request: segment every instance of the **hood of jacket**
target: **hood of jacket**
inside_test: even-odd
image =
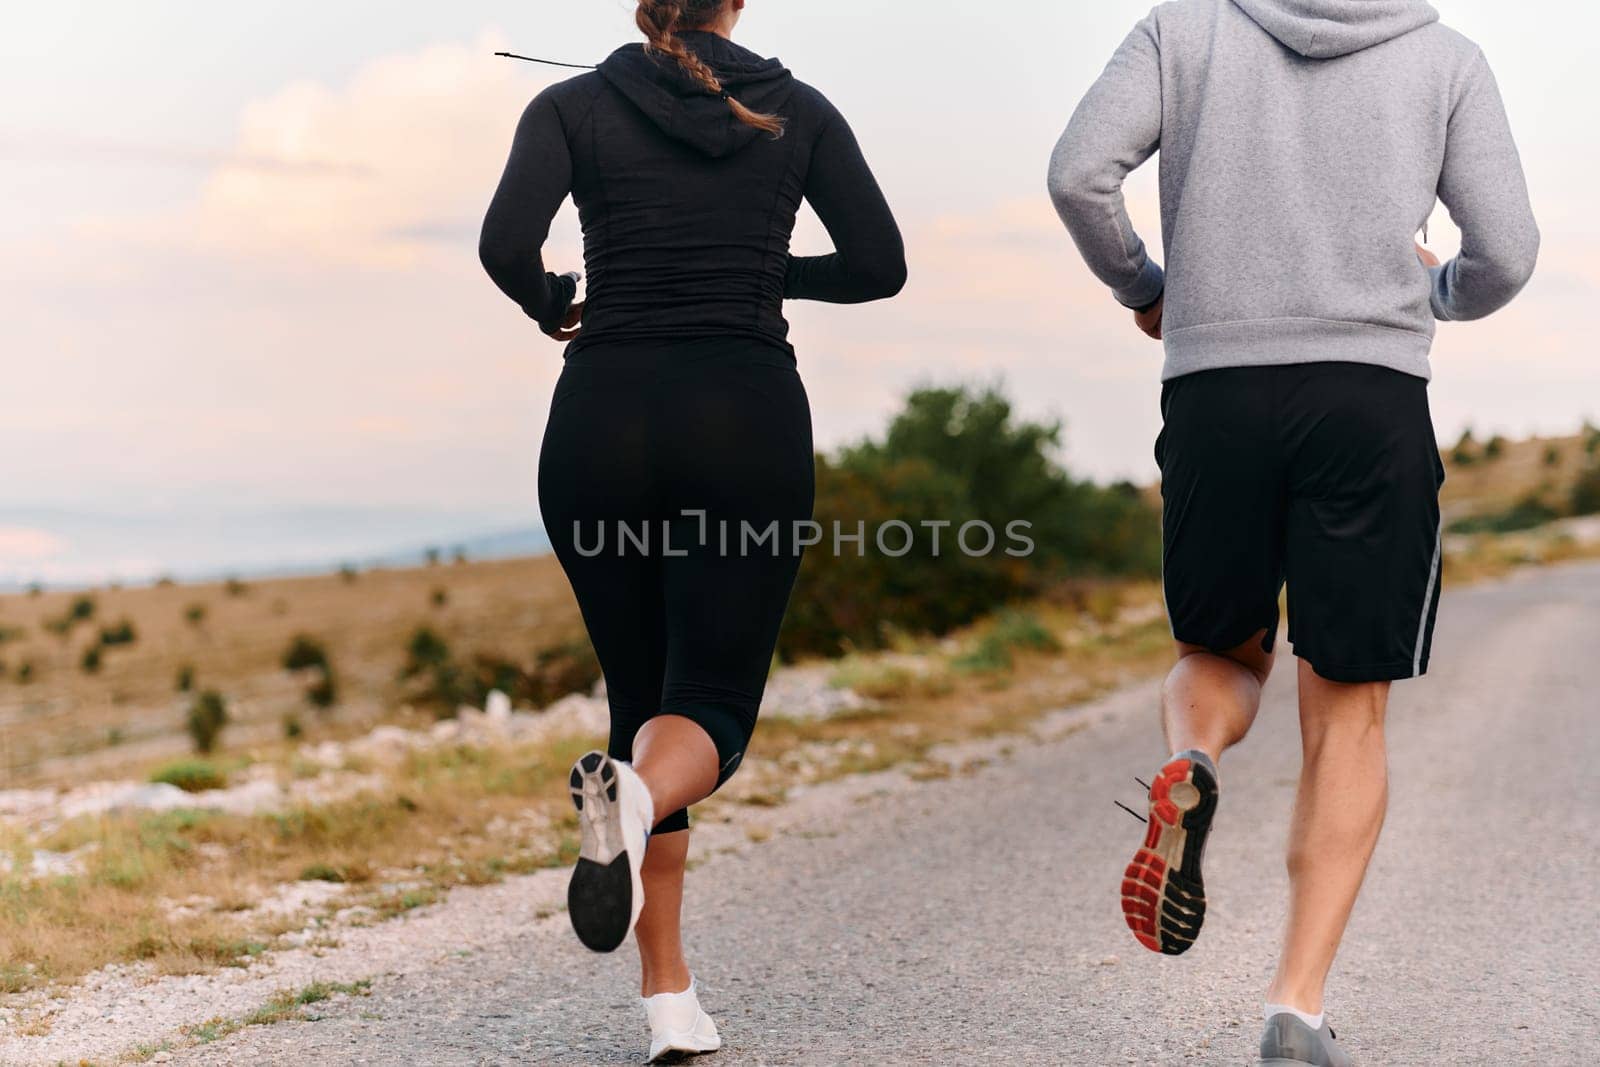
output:
[[[1286,47],[1307,58],[1326,59],[1349,55],[1388,41],[1439,20],[1438,12],[1424,0],[1232,0],[1260,27]]]
[[[714,159],[736,154],[764,133],[737,120],[725,100],[707,91],[671,58],[646,52],[640,43],[620,47],[598,67],[600,74],[668,136],[688,144]],[[685,46],[712,68],[727,93],[754,111],[772,113],[782,108],[794,90],[794,76],[777,59],[765,59],[713,33],[691,31],[678,34]]]

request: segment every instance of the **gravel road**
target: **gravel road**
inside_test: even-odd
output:
[[[1147,775],[1162,757],[1149,685],[1083,712],[1083,730],[1017,750],[972,774],[889,790],[758,846],[713,857],[691,873],[689,933],[706,1000],[728,1043],[712,1065],[858,1063],[1253,1064],[1261,990],[1269,975],[1287,885],[1280,858],[1298,763],[1291,662],[1282,663],[1255,734],[1223,763],[1223,801],[1207,859],[1211,907],[1200,943],[1181,960],[1149,955],[1126,934],[1118,909],[1119,874],[1142,830],[1111,801],[1139,802],[1132,775]],[[1504,583],[1447,593],[1431,678],[1397,687],[1391,714],[1393,799],[1389,822],[1330,990],[1329,1017],[1360,1064],[1582,1064],[1600,1057],[1600,864],[1600,825],[1591,815],[1600,772],[1600,568],[1586,566],[1524,574]],[[511,928],[500,943],[459,957],[432,951],[402,971],[378,976],[372,997],[335,1001],[314,1021],[262,1027],[171,1057],[176,1064],[324,1065],[628,1064],[641,1062],[645,1038],[629,950],[601,959],[582,952],[560,916]]]

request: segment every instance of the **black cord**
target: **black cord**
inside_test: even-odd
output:
[[[508,52],[495,52],[494,56],[508,58],[563,68],[592,70],[597,68],[593,65],[576,64],[536,58]]]

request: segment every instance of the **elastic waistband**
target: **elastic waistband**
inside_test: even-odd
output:
[[[708,337],[619,341],[598,341],[582,346],[575,344],[568,349],[565,360],[568,367],[650,370],[720,364],[766,365],[793,370],[798,366],[793,348],[767,340],[742,336],[717,335]]]
[[[1201,371],[1231,367],[1334,362],[1360,363],[1381,366],[1426,380],[1432,379],[1429,358],[1433,337],[1409,330],[1346,321],[1298,318],[1272,319],[1200,325],[1173,330],[1164,338],[1165,358],[1162,381]]]

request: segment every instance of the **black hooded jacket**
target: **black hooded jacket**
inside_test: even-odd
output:
[[[778,61],[760,57],[712,33],[688,32],[682,42],[711,66],[729,94],[755,111],[776,113],[788,123],[779,139],[737,121],[726,101],[705,91],[673,61],[632,45],[617,50],[598,70],[553,86],[534,99],[522,118],[505,172],[483,226],[479,257],[496,284],[546,329],[560,323],[576,294],[573,280],[546,271],[540,254],[553,218],[569,192],[580,209],[588,284],[582,330],[573,349],[599,342],[746,336],[788,347],[784,298],[854,303],[891,297],[903,287],[906,273],[902,235],[846,121],[821,93],[798,81]],[[793,258],[788,246],[802,198],[810,202],[835,242],[834,255]]]

